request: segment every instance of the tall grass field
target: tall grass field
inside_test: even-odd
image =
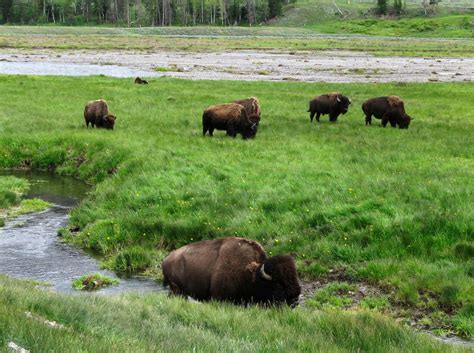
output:
[[[0,75],[0,167],[49,169],[85,180],[96,187],[71,214],[70,225],[61,232],[65,239],[100,256],[107,268],[128,272],[143,272],[159,278],[161,260],[170,250],[193,241],[231,236],[244,236],[261,242],[270,255],[289,253],[295,256],[301,280],[312,281],[332,278],[336,272],[346,282],[361,282],[384,289],[388,307],[397,307],[401,316],[419,315],[450,332],[472,337],[474,332],[474,244],[473,240],[474,220],[474,112],[471,108],[474,84],[339,84],[283,82],[192,81],[166,78],[150,79],[149,86],[134,85],[132,80],[101,77],[68,78]],[[24,289],[27,284],[0,278],[0,351],[8,339],[15,339],[34,351],[66,351],[69,344],[87,351],[147,351],[305,351],[440,352],[449,349],[412,333],[380,315],[363,311],[342,314],[338,305],[307,305],[294,311],[283,309],[241,308],[222,304],[193,304],[163,296],[111,298],[67,297]],[[212,138],[202,136],[201,115],[206,106],[255,95],[261,100],[262,120],[255,140],[230,139],[217,130]],[[408,130],[379,127],[378,119],[367,127],[360,105],[370,97],[399,94],[413,120]],[[309,122],[308,101],[316,95],[337,90],[352,98],[351,110],[332,125],[325,116],[320,124]],[[117,119],[114,131],[85,128],[83,111],[86,101],[105,98]],[[34,311],[37,315],[66,324],[68,331],[42,330],[40,322],[22,317],[24,311]],[[1,192],[18,186],[19,181],[0,181]],[[307,303],[322,301],[323,294],[317,293]],[[79,232],[68,231],[78,226]]]

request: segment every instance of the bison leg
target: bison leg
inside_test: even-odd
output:
[[[209,134],[212,138],[213,135],[214,127],[209,127]]]
[[[314,111],[311,111],[310,116],[310,121],[312,124],[313,120],[315,113]]]
[[[236,134],[234,126],[232,122],[229,122],[227,125],[226,132],[227,136],[236,137],[237,134]]]
[[[205,125],[203,125],[203,136],[205,136],[207,131],[208,131],[209,128]]]
[[[334,113],[331,113],[329,118],[330,122],[336,122],[337,120],[338,115]]]
[[[320,118],[321,114],[319,111],[316,116],[316,120],[319,124],[320,121]]]
[[[371,125],[372,117],[371,119],[371,114],[366,114],[366,118],[365,119],[366,125]]]
[[[389,117],[386,115],[385,114],[382,118],[382,127],[383,125],[384,129],[389,121]]]

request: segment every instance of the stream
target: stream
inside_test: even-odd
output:
[[[39,198],[52,203],[52,207],[40,212],[23,215],[7,221],[4,227],[0,229],[0,272],[15,278],[36,280],[47,283],[57,291],[66,293],[79,292],[72,287],[72,280],[88,273],[99,273],[116,278],[120,278],[120,283],[93,292],[103,294],[113,294],[127,292],[157,292],[165,290],[158,282],[147,277],[135,276],[120,276],[111,271],[100,269],[100,261],[78,248],[63,242],[57,234],[60,228],[67,225],[71,208],[78,204],[87,194],[89,186],[75,179],[68,177],[61,177],[47,172],[17,171],[1,171],[0,176],[11,175],[27,179],[31,182],[31,187],[25,198]]]

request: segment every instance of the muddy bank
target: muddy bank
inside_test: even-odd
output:
[[[258,51],[243,50],[213,53],[180,52],[102,51],[74,50],[66,51],[9,49],[0,53],[0,74],[11,74],[63,75],[70,76],[103,75],[117,77],[133,77],[137,76],[152,77],[166,76],[190,79],[291,81],[346,83],[357,82],[474,82],[474,58],[416,58],[394,57],[374,57],[363,53],[322,51],[318,52],[300,52]]]

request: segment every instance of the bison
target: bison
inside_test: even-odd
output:
[[[95,127],[99,128],[113,129],[115,123],[116,117],[110,114],[108,108],[107,101],[100,99],[101,100],[91,101],[86,104],[84,111],[84,116],[87,128],[90,123],[92,127],[97,126]]]
[[[248,116],[255,115],[257,115],[260,119],[261,113],[260,104],[258,98],[254,97],[249,97],[251,98],[246,98],[241,100],[237,100],[232,103],[234,103],[242,105],[245,109]]]
[[[382,119],[382,126],[385,127],[389,121],[392,128],[397,126],[401,129],[407,129],[412,119],[405,111],[403,102],[398,96],[385,96],[383,97],[372,98],[363,103],[362,109],[366,116],[365,121],[367,125],[371,125],[372,117],[373,116],[378,119]]]
[[[309,102],[310,120],[312,124],[315,114],[318,123],[321,115],[329,114],[329,120],[332,122],[336,122],[339,115],[347,113],[351,100],[347,97],[341,94],[342,93],[332,92],[334,93],[324,94],[316,97]]]
[[[244,139],[255,137],[258,127],[260,119],[258,115],[255,114],[247,115],[245,107],[239,104],[233,103],[226,104],[222,104],[210,106],[204,111],[202,119],[203,129],[203,135],[205,135],[208,131],[210,136],[213,136],[214,129],[221,130],[226,130],[228,136],[236,137],[237,134],[241,134]]]
[[[171,252],[162,262],[163,280],[164,285],[170,287],[172,293],[177,295],[190,296],[198,300],[208,300],[212,299],[240,303],[269,303],[293,305],[297,303],[301,292],[301,288],[298,280],[294,259],[290,256],[284,255],[268,257],[263,248],[258,242],[238,237],[230,237],[216,240],[207,240],[189,244]]]
[[[136,77],[135,81],[133,82],[136,84],[148,84],[148,81],[144,80],[139,77]]]

